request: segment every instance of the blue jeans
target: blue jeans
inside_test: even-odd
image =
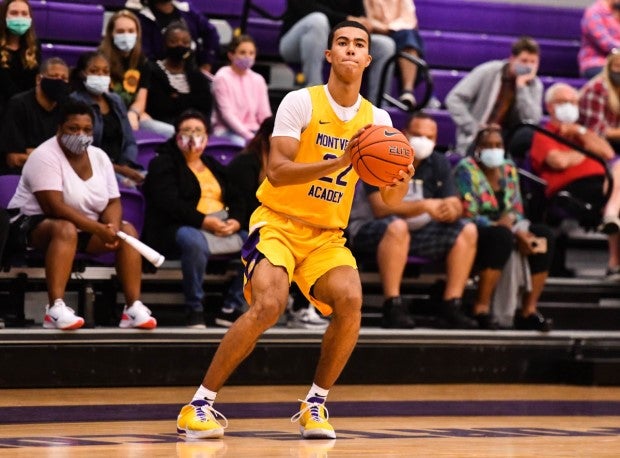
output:
[[[176,233],[176,242],[181,252],[182,286],[186,306],[196,311],[202,311],[204,295],[203,282],[210,254],[207,242],[200,229],[189,226],[181,226]],[[242,267],[239,266],[237,275],[233,279],[228,292],[224,300],[223,308],[242,308],[245,304],[243,297],[243,284]],[[244,239],[248,235],[241,230],[240,234]]]

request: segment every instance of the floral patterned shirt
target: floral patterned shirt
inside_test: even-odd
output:
[[[516,165],[508,159],[500,166],[501,170],[500,186],[503,191],[503,200],[499,201],[484,173],[475,160],[468,156],[459,162],[454,171],[456,185],[462,199],[464,210],[464,217],[469,219],[480,227],[490,226],[504,214],[511,213],[515,215],[517,222],[524,219],[524,209],[519,186],[519,182]]]

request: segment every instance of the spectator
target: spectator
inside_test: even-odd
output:
[[[581,46],[578,55],[579,68],[582,76],[586,78],[591,78],[600,73],[605,65],[605,60],[608,54],[614,49],[620,46],[620,2],[617,0],[596,0],[593,4],[585,9],[581,22]]]
[[[607,139],[616,151],[620,151],[620,53],[614,51],[607,56],[606,63],[600,74],[590,80],[581,88],[579,96],[579,120],[580,124],[593,131],[600,136]]]
[[[212,100],[210,84],[206,78],[193,64],[191,45],[191,38],[188,28],[181,22],[175,22],[169,24],[164,33],[165,59],[149,63],[151,70],[151,84],[147,101],[147,112],[155,119],[167,124],[166,129],[162,129],[160,133],[168,137],[175,135],[174,123],[181,113],[190,108],[200,111],[208,120],[210,116]]]
[[[519,122],[539,123],[542,117],[543,84],[536,74],[538,69],[540,52],[538,44],[530,37],[522,37],[512,44],[511,57],[507,60],[495,60],[484,63],[476,67],[458,83],[448,94],[445,101],[448,110],[457,127],[457,139],[456,152],[464,155],[481,126],[489,124],[500,124],[504,138]],[[530,129],[520,129],[510,140],[509,149],[514,155],[523,156],[531,144],[532,133]]]
[[[267,84],[261,75],[250,69],[254,65],[256,54],[256,48],[254,40],[249,35],[240,35],[232,39],[227,55],[231,65],[219,68],[213,79],[213,94],[216,108],[213,113],[214,135],[228,137],[235,144],[243,146],[254,136],[263,120],[272,115],[270,105]]]
[[[376,256],[386,299],[383,306],[383,327],[413,327],[405,310],[401,309],[399,289],[408,254],[446,262],[447,281],[438,313],[441,325],[446,327],[470,329],[477,327],[477,323],[465,315],[462,306],[462,298],[475,256],[477,232],[474,224],[461,219],[462,205],[455,188],[449,163],[443,154],[433,152],[437,136],[437,124],[428,114],[418,113],[409,120],[405,132],[416,152],[414,162],[415,178],[411,184],[411,193],[399,205],[389,207],[381,202],[377,187],[365,186],[363,192],[357,192],[349,226],[349,233],[354,253],[363,257]]]
[[[169,127],[165,122],[162,127],[159,121],[153,119],[146,111],[146,105],[150,80],[150,69],[147,59],[142,51],[142,34],[140,22],[136,15],[128,10],[120,10],[112,15],[106,26],[105,33],[100,49],[107,58],[110,65],[111,90],[120,96],[127,109],[127,117],[133,130],[143,129],[148,131],[170,133]]]
[[[40,49],[32,22],[32,12],[28,0],[4,0],[0,5],[0,115],[2,114],[9,99],[16,94],[34,88],[37,74],[39,73]]]
[[[371,22],[365,15],[362,0],[289,0],[283,19],[279,51],[285,61],[292,63],[301,63],[305,81],[308,86],[323,84],[324,45],[327,41],[330,28],[343,20],[354,20],[363,24],[369,31],[374,32]],[[376,33],[371,33],[371,49],[372,63],[368,69],[366,98],[373,103],[380,103],[377,99],[381,83],[381,73],[388,59],[395,54],[396,46],[393,40],[388,36]],[[392,77],[391,69],[386,76],[386,81],[391,81]]]
[[[230,203],[230,188],[227,184],[224,167],[210,156],[202,155],[208,141],[207,120],[200,112],[190,110],[181,114],[175,125],[176,134],[160,147],[159,154],[149,163],[149,171],[143,188],[147,205],[144,238],[147,243],[168,257],[181,259],[187,320],[188,326],[205,328],[203,300],[205,296],[202,285],[209,257],[214,254],[234,253],[240,251],[242,240],[241,228],[242,211]],[[219,324],[230,326],[241,313],[233,299],[238,296],[233,290],[225,302],[223,307],[216,315]]]
[[[140,301],[141,255],[129,245],[120,241],[116,234],[118,229],[137,237],[136,229],[129,223],[123,221],[119,190],[109,158],[102,150],[91,145],[94,117],[89,106],[79,102],[68,102],[63,106],[56,136],[46,141],[33,151],[25,165],[17,190],[7,207],[18,214],[11,227],[12,246],[31,247],[44,251],[46,279],[49,299],[43,324],[45,328],[68,330],[80,328],[85,321],[64,303],[65,290],[76,251],[94,254],[116,250],[116,269],[122,284],[126,302],[119,326],[123,328],[156,328],[156,322],[148,308]]]
[[[500,310],[491,310],[491,301],[494,294],[494,308],[508,305],[509,313],[501,313],[501,317],[514,315],[514,328],[521,330],[531,330],[548,331],[552,324],[537,311],[537,302],[544,287],[552,257],[554,239],[550,229],[542,224],[531,224],[524,216],[516,166],[511,160],[506,160],[500,126],[492,125],[480,130],[475,139],[472,157],[462,158],[455,170],[455,178],[464,206],[464,215],[476,224],[478,231],[478,244],[475,265],[480,271],[477,293],[472,313],[478,322],[490,329],[511,324],[504,321],[499,324],[494,314]],[[518,288],[522,285],[527,285],[521,297],[521,310],[515,313]],[[513,262],[515,268],[508,271],[507,264],[515,245],[518,251]],[[506,288],[499,288],[498,283],[503,275]]]
[[[219,36],[215,27],[208,21],[206,17],[192,10],[190,2],[166,0],[145,0],[145,5],[140,11],[138,16],[142,27],[142,43],[145,54],[151,61],[160,60],[166,57],[165,30],[174,22],[183,22],[188,28],[190,35],[190,45],[193,52],[192,58],[202,71],[209,73],[218,57],[219,49]]]
[[[577,91],[569,85],[562,83],[557,83],[546,89],[545,100],[550,119],[544,127],[551,132],[559,135],[569,141],[586,149],[609,163],[614,179],[614,187],[609,200],[605,203],[604,190],[607,185],[603,165],[566,145],[540,133],[535,134],[531,152],[532,168],[539,176],[547,181],[546,196],[551,200],[561,191],[567,191],[576,199],[590,203],[595,220],[588,223],[596,225],[603,213],[603,223],[599,229],[608,234],[609,255],[607,275],[610,279],[620,277],[620,221],[618,217],[620,213],[620,163],[615,159],[613,150],[607,141],[592,130],[576,123],[580,112],[577,107],[578,99]]]
[[[24,92],[17,94],[10,99],[5,112],[4,121],[0,130],[0,154],[2,158],[2,173],[20,174],[29,154],[44,141],[53,136],[58,127],[59,115],[59,103],[69,95],[69,70],[67,65],[61,58],[50,58],[43,62],[40,73],[37,75],[35,87]]]
[[[418,57],[424,57],[424,43],[417,29],[418,23],[414,2],[410,0],[363,0],[366,14],[371,23],[375,33],[387,35],[395,41],[397,53],[402,52]],[[416,100],[413,94],[418,67],[410,61],[404,58],[398,58],[398,64],[400,72],[401,92],[399,100],[411,110],[416,106]]]
[[[75,68],[72,72],[72,82],[75,90],[70,97],[90,105],[94,114],[93,137],[93,145],[103,149],[111,159],[117,178],[120,184],[127,187],[135,187],[143,182],[145,173],[142,167],[136,163],[137,147],[130,124],[127,118],[127,111],[120,97],[115,93],[109,91],[110,83],[110,69],[108,61],[102,51],[92,51],[82,54],[79,58]]]
[[[266,177],[266,166],[270,149],[270,140],[274,125],[274,117],[270,116],[262,122],[256,134],[240,154],[235,157],[228,166],[228,177],[231,193],[231,205],[240,209],[240,219],[241,227],[245,230],[249,230],[249,222],[251,214],[260,205],[256,195],[259,186]],[[294,295],[290,293],[286,316],[288,328],[318,329],[323,329],[327,327],[328,321],[320,316],[312,305],[295,298],[302,295],[295,284],[291,284],[291,288],[297,288]]]

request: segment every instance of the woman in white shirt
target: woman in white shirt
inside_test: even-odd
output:
[[[157,322],[147,307],[139,300],[141,284],[141,255],[116,236],[118,229],[137,237],[136,229],[129,223],[122,221],[122,209],[119,190],[111,161],[104,151],[91,145],[94,115],[87,104],[72,101],[66,103],[62,110],[57,134],[36,148],[26,161],[18,187],[7,207],[17,215],[12,219],[13,231],[25,245],[45,252],[45,265],[49,302],[47,306],[43,326],[47,328],[68,330],[80,328],[85,321],[64,303],[66,285],[69,279],[76,250],[96,254],[108,251],[117,251],[116,268],[123,287],[126,303],[119,327],[153,329]]]

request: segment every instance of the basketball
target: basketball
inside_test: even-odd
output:
[[[398,130],[392,126],[374,125],[365,130],[360,136],[357,144],[351,152],[351,160],[353,168],[365,183],[376,186],[384,186],[392,184],[394,178],[399,178],[399,170],[405,170],[414,160],[414,151],[406,137]]]

